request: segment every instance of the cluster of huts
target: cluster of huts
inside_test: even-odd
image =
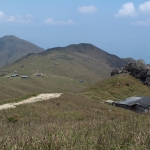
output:
[[[10,76],[6,76],[6,78],[12,78],[19,77],[19,75],[21,79],[28,79],[30,77],[26,75],[21,75],[21,76],[16,72],[18,71],[14,71],[14,73]],[[40,73],[37,73],[36,76],[42,76],[44,74]]]
[[[118,107],[123,108],[137,112],[143,112],[145,113],[150,112],[150,97],[140,96],[133,96],[135,97],[130,97],[117,102],[111,100],[107,100],[106,103],[108,103],[114,106]]]
[[[30,77],[26,75],[22,75],[20,78],[24,79],[28,79]],[[12,74],[11,77],[18,77],[20,75],[18,74]]]

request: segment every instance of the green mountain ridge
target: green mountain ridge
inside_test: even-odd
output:
[[[111,67],[116,67],[120,68],[121,67],[127,63],[127,60],[126,59],[122,59],[115,55],[111,54],[110,54],[99,48],[91,44],[87,43],[81,43],[79,44],[74,44],[64,47],[58,47],[50,49],[47,50],[47,51],[40,53],[43,55],[53,51],[63,51],[65,53],[73,52],[74,53],[80,53],[80,55],[86,55],[90,57],[88,58],[101,59],[101,63],[105,63]]]
[[[9,36],[5,36],[1,38],[0,39],[0,67],[2,67],[15,61],[26,55],[31,52],[32,53],[38,53],[44,51],[44,49],[37,46],[36,45],[29,42],[25,40],[24,40],[12,35],[7,35]]]
[[[6,99],[8,100],[13,99],[34,93],[51,92],[78,92],[92,85],[105,78],[110,77],[110,73],[113,68],[120,67],[124,66],[127,62],[116,56],[108,53],[90,44],[83,43],[77,45],[73,44],[66,47],[62,47],[49,49],[41,53],[35,54],[37,53],[30,53],[11,64],[8,65],[0,69],[0,88],[2,89],[0,92],[1,96],[0,99]],[[19,77],[11,78],[7,78],[15,73],[19,74]],[[23,75],[29,76],[29,79],[19,79]],[[42,76],[36,76],[41,72]],[[81,79],[82,83],[79,82]]]

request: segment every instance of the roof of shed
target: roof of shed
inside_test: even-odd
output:
[[[12,76],[18,76],[18,74],[12,74]]]
[[[29,76],[22,75],[24,76],[20,76],[25,78]]]
[[[125,99],[115,103],[117,104],[121,104],[130,106],[135,105],[135,104],[140,105],[144,107],[146,107],[150,106],[150,97],[146,97],[142,96],[144,97],[130,97]]]

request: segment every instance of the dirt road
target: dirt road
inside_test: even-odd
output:
[[[12,108],[14,108],[19,105],[31,103],[35,103],[35,102],[48,100],[52,98],[56,98],[61,96],[63,94],[61,93],[52,93],[48,94],[41,94],[35,97],[32,97],[22,101],[15,103],[9,103],[1,105],[0,106],[0,110]]]

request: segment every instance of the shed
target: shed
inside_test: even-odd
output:
[[[80,84],[81,83],[85,81],[82,79],[79,80]]]
[[[18,77],[20,75],[16,74],[12,74],[11,77]]]
[[[30,77],[24,75],[20,77],[23,79],[26,79]]]
[[[38,73],[37,76],[42,76],[42,73]]]
[[[134,97],[130,97],[120,101],[114,103],[115,106],[127,109],[132,110],[136,112],[143,112],[147,113],[145,112],[150,112],[150,97],[140,96],[141,97],[136,96]]]

